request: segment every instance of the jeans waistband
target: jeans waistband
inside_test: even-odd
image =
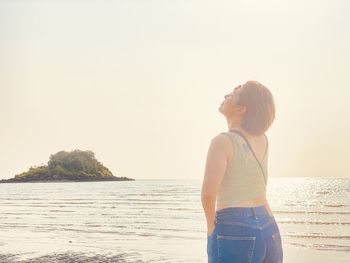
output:
[[[233,215],[246,216],[250,216],[265,215],[269,214],[267,209],[266,205],[260,205],[262,206],[252,207],[229,207],[221,209],[217,211],[216,212],[216,216],[225,215]]]

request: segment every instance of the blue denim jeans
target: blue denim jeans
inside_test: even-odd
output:
[[[215,220],[215,227],[212,233],[207,238],[207,245],[208,263],[282,263],[283,259],[283,253],[281,235],[277,224],[273,215],[270,215],[265,205],[254,207],[229,207],[216,211]]]

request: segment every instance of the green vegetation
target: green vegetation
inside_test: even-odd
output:
[[[34,167],[30,167],[28,171],[15,175],[15,178],[0,181],[1,182],[12,182],[35,181],[57,181],[61,180],[78,181],[106,181],[135,180],[124,177],[115,177],[108,168],[101,164],[95,157],[94,152],[87,150],[88,151],[75,150],[68,152],[64,151],[60,151],[55,154],[51,155],[47,165],[45,165]]]

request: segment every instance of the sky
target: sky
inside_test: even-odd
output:
[[[228,128],[226,120],[218,109],[226,94],[238,85],[250,80],[257,80],[266,86],[273,94],[276,110],[276,119],[266,134],[269,139],[269,156],[268,169],[269,177],[297,176],[306,177],[350,177],[350,163],[348,159],[350,146],[350,81],[349,77],[350,61],[350,2],[346,0],[291,1],[281,0],[206,1],[202,0],[34,1],[0,1],[0,179],[11,178],[33,166],[46,164],[50,155],[62,150],[92,150],[98,160],[110,169],[115,176],[124,176],[136,179],[178,179],[199,180],[203,178],[207,152],[211,139]]]

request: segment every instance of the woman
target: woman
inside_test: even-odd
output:
[[[281,263],[283,259],[282,243],[279,228],[268,204],[266,198],[268,147],[268,141],[265,133],[275,118],[275,110],[273,96],[267,88],[257,81],[249,81],[242,85],[237,86],[231,93],[227,94],[219,110],[226,118],[229,132],[223,132],[212,139],[208,151],[204,177],[201,194],[201,199],[207,223],[207,251],[209,263]]]

